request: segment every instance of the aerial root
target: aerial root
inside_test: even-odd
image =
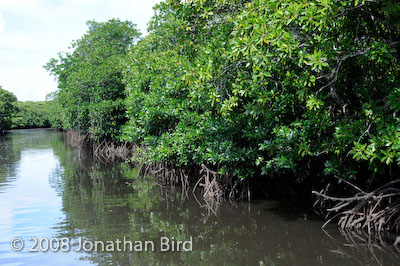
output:
[[[355,196],[347,197],[336,197],[328,195],[329,186],[321,191],[311,191],[317,197],[314,203],[314,208],[321,213],[325,212],[326,223],[322,226],[324,227],[333,220],[337,220],[338,226],[343,229],[366,229],[370,235],[372,231],[391,231],[400,232],[400,189],[395,186],[400,184],[400,179],[394,180],[370,192],[366,192],[345,180],[338,178],[352,187],[356,192]]]
[[[116,159],[127,160],[134,152],[137,146],[125,142],[117,143],[103,139],[102,141],[94,140],[89,132],[85,132],[72,130],[67,130],[64,135],[68,143],[75,148],[79,149],[86,148],[91,148],[95,157],[101,161],[107,162],[108,161],[112,161]]]
[[[94,140],[89,132],[85,132],[72,130],[68,130],[64,134],[67,141],[70,145],[78,149],[87,148],[91,149],[95,158],[103,162],[111,162],[117,159],[122,160],[128,160],[139,168],[138,175],[142,176],[149,175],[155,177],[157,184],[162,187],[168,187],[173,190],[179,186],[181,190],[182,199],[187,199],[191,186],[193,186],[192,192],[198,202],[209,211],[207,212],[216,214],[220,204],[225,197],[231,200],[242,200],[246,199],[250,200],[250,187],[249,182],[237,180],[234,180],[231,176],[221,174],[202,164],[200,168],[189,168],[178,166],[168,162],[154,162],[148,163],[148,152],[145,147],[140,147],[125,142],[117,143],[106,140]],[[204,203],[200,203],[196,197],[195,192],[200,192]]]

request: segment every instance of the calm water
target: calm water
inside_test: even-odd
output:
[[[225,202],[219,209],[218,216],[211,215],[192,198],[182,201],[179,191],[173,191],[160,188],[149,178],[137,178],[137,170],[120,163],[108,165],[92,160],[89,155],[71,148],[63,141],[61,133],[48,130],[19,130],[0,138],[0,265],[284,265],[399,265],[400,253],[390,244],[394,236],[388,236],[387,240],[368,237],[358,233],[340,232],[334,226],[325,231],[320,229],[322,223],[305,212],[283,202],[263,201],[250,204],[244,203],[229,204]],[[78,251],[81,242],[94,243],[98,241],[109,241],[116,247],[118,238],[121,242],[124,238],[135,243],[153,242],[156,250],[141,251],[102,251],[99,245],[97,251],[91,249],[90,245],[86,246],[87,251]],[[61,239],[70,245],[70,252],[39,251],[46,248],[46,241],[37,246],[38,252],[29,252],[35,242],[28,239],[43,237]],[[160,237],[172,240],[192,240],[192,251],[175,251],[161,252]],[[20,238],[26,243],[22,251],[12,251],[9,241],[16,237]],[[53,249],[57,250],[57,242],[53,242]]]

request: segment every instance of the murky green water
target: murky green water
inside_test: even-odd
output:
[[[366,237],[361,234],[340,232],[333,226],[326,232],[320,229],[322,222],[312,218],[305,212],[280,202],[264,201],[253,203],[224,203],[219,209],[218,216],[211,215],[192,198],[182,201],[180,192],[162,188],[149,178],[137,178],[137,170],[120,163],[107,165],[91,159],[88,154],[73,149],[63,142],[61,133],[49,130],[20,130],[0,138],[0,265],[223,265],[399,265],[400,253],[387,241]],[[10,240],[17,237],[26,243],[21,251],[12,251]],[[36,245],[37,252],[33,252],[35,241],[30,239],[48,238],[54,251],[41,252],[47,248],[46,239]],[[173,243],[190,240],[192,244],[186,242],[186,250],[172,251]],[[161,251],[161,239],[169,241],[169,251]],[[78,250],[83,242],[87,250]],[[134,245],[130,251],[129,241]],[[146,252],[144,241],[148,241]],[[102,251],[101,240],[105,246]]]

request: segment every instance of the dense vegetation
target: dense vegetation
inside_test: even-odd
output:
[[[92,21],[87,22],[89,30],[82,38],[72,43],[73,53],[60,53],[59,58],[51,60],[45,67],[57,77],[59,90],[54,96],[59,110],[59,117],[63,127],[90,132],[93,138],[116,138],[119,134],[120,126],[126,122],[124,101],[125,95],[125,87],[122,82],[122,70],[120,62],[125,56],[128,49],[140,35],[134,24],[114,19],[104,23]]]
[[[16,109],[15,104],[17,100],[16,96],[10,92],[9,92],[5,90],[0,86],[0,135],[10,128],[12,123],[11,120],[14,113]]]
[[[52,112],[52,101],[36,101],[38,102],[30,101],[24,102],[18,102],[15,104],[17,112],[13,115],[12,120],[12,124],[11,128],[15,129],[26,128],[47,128],[52,126],[51,121],[53,121]]]
[[[338,1],[334,0],[295,1],[289,0],[219,0],[215,1],[199,0],[187,1],[169,0],[154,7],[156,13],[149,24],[149,35],[134,44],[139,35],[133,24],[113,19],[105,23],[89,22],[89,31],[79,40],[73,43],[73,53],[62,53],[58,59],[52,59],[45,67],[58,78],[59,88],[55,100],[63,128],[87,131],[95,138],[109,138],[127,141],[147,147],[149,159],[153,161],[168,161],[177,166],[191,167],[203,164],[237,180],[260,176],[265,180],[289,177],[291,182],[316,184],[325,176],[335,175],[367,185],[397,176],[400,164],[400,89],[399,85],[400,19],[400,3],[395,0]]]
[[[3,89],[0,87],[0,133],[3,133],[7,130],[11,129],[32,128],[55,127],[61,127],[57,116],[56,107],[51,100],[41,101],[35,102],[33,101],[19,102],[14,94]]]

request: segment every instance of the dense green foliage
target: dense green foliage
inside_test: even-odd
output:
[[[399,81],[399,4],[395,1],[284,1],[266,0],[262,1],[168,1],[158,6],[150,28],[152,33],[131,50],[125,74],[129,93],[127,101],[128,115],[132,118],[125,128],[123,138],[152,147],[152,157],[156,160],[172,160],[178,164],[198,164],[206,162],[222,172],[242,178],[255,175],[258,168],[268,175],[287,173],[294,174],[299,180],[325,168],[325,174],[337,174],[347,178],[356,178],[356,173],[365,174],[360,168],[366,165],[371,174],[388,169],[387,165],[400,164]]]
[[[17,99],[14,94],[5,90],[0,86],[0,134],[11,127],[11,119],[16,109],[15,104],[17,100]]]
[[[168,160],[178,165],[190,166],[205,163],[228,174],[243,177],[255,174],[251,156],[255,154],[254,147],[250,146],[244,133],[243,129],[253,127],[239,111],[227,116],[221,112],[221,103],[226,95],[224,91],[231,90],[234,73],[225,67],[231,63],[227,61],[227,53],[230,45],[228,41],[234,25],[233,18],[240,13],[245,1],[215,1],[185,3],[181,4],[177,0],[155,6],[156,13],[150,24],[150,34],[136,46],[132,48],[126,63],[125,79],[128,89],[128,95],[126,103],[130,120],[124,128],[123,138],[130,141],[138,142],[150,147],[150,158],[157,161]]]
[[[91,132],[94,138],[101,137],[115,137],[119,135],[119,128],[125,121],[125,108],[123,102],[125,95],[125,87],[121,81],[122,77],[120,61],[125,55],[127,50],[141,34],[135,28],[135,24],[114,19],[104,23],[92,21],[87,22],[89,30],[82,38],[72,43],[73,52],[69,53],[60,53],[59,58],[50,60],[46,67],[58,80],[59,89],[55,96],[62,127]]]
[[[190,166],[204,164],[225,174],[241,179],[256,175],[276,176],[283,175],[293,176],[296,182],[332,174],[364,182],[375,176],[392,176],[400,167],[400,89],[399,85],[400,19],[400,3],[394,0],[380,1],[295,0],[212,1],[202,0],[183,1],[169,0],[156,6],[148,35],[132,47],[132,38],[139,36],[130,23],[118,28],[118,35],[108,38],[111,25],[122,25],[119,21],[100,23],[89,22],[90,31],[74,45],[74,53],[60,56],[60,61],[51,61],[47,68],[58,77],[60,90],[56,96],[64,128],[86,129],[96,135],[116,137],[148,147],[150,159],[156,161],[167,160],[177,165]],[[121,35],[128,39],[121,50],[118,45]],[[127,96],[123,105],[125,86]],[[123,124],[122,134],[119,126]]]
[[[52,113],[52,105],[53,105],[51,101],[40,101],[36,102],[30,101],[24,102],[17,102],[16,105],[17,112],[13,115],[12,122],[12,128],[36,128],[51,127],[52,125],[51,121]]]
[[[0,133],[6,130],[11,129],[33,128],[54,127],[60,127],[60,124],[57,111],[57,106],[52,100],[33,102],[35,101],[18,102],[15,95],[1,88],[0,85]]]

